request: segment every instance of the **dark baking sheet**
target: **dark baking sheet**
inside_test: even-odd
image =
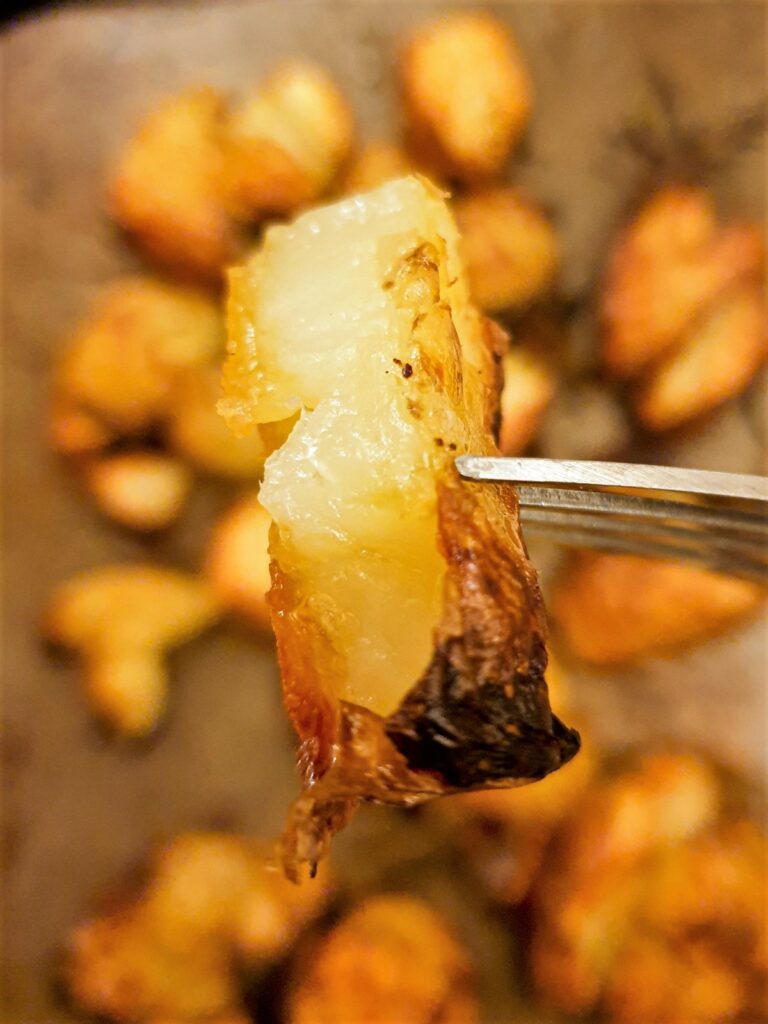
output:
[[[76,669],[53,660],[37,639],[36,618],[51,587],[82,567],[149,556],[190,568],[196,565],[206,524],[227,499],[227,489],[206,485],[171,538],[149,544],[119,532],[98,518],[46,450],[43,429],[49,361],[105,281],[139,264],[104,218],[100,205],[106,164],[139,116],[166,94],[193,82],[238,88],[256,79],[281,57],[302,53],[328,65],[348,93],[368,138],[395,133],[395,95],[391,68],[396,40],[406,28],[447,5],[418,2],[218,2],[206,4],[83,5],[29,20],[4,34],[3,49],[3,614],[3,711],[5,856],[3,1020],[9,1024],[57,1024],[71,1019],[54,992],[52,975],[62,938],[98,895],[139,858],[153,840],[185,829],[218,822],[272,836],[295,787],[289,731],[280,712],[277,674],[269,647],[228,625],[189,646],[176,657],[170,720],[154,743],[136,749],[108,741],[94,729],[78,691]],[[529,2],[488,5],[514,28],[533,75],[536,97],[532,128],[511,174],[554,212],[565,243],[564,288],[571,296],[587,295],[612,230],[636,183],[637,162],[611,141],[623,123],[648,111],[651,66],[672,83],[685,118],[716,127],[760,101],[765,84],[766,6],[759,4]],[[656,661],[621,679],[578,673],[577,702],[591,713],[598,737],[617,747],[648,736],[674,735],[708,747],[728,763],[755,775],[765,770],[765,628],[757,624],[681,658]],[[522,1010],[509,961],[514,942],[494,917],[481,914],[463,868],[445,850],[432,857],[434,841],[420,820],[374,808],[361,814],[339,843],[340,870],[352,892],[381,884],[426,889],[445,906],[479,955],[488,1022],[541,1021],[539,1014]],[[631,453],[689,465],[749,471],[765,469],[755,393],[687,438]],[[576,390],[561,397],[546,454],[563,454],[576,437],[580,454],[626,454],[601,420],[594,422]],[[734,158],[711,182],[724,210],[764,217],[766,170],[764,146]],[[552,551],[539,551],[543,566],[552,561]]]

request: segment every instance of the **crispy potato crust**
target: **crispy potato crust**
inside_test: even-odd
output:
[[[665,650],[682,648],[732,627],[757,609],[767,597],[765,589],[754,583],[717,574],[696,566],[634,556],[580,552],[573,559],[554,587],[551,603],[552,620],[574,654],[595,665],[620,665]]]
[[[223,172],[222,136],[224,120],[224,101],[213,89],[195,88],[169,98],[145,118],[136,134],[126,145],[111,175],[107,206],[115,220],[132,235],[148,256],[176,274],[207,280],[218,280],[223,269],[237,254],[237,240],[227,208]]]
[[[163,659],[169,649],[191,638],[217,620],[220,608],[212,591],[199,579],[173,570],[147,565],[108,566],[83,573],[58,587],[50,599],[42,626],[47,639],[77,652],[82,661],[86,696],[96,714],[117,731],[126,736],[143,736],[155,729],[165,710],[168,678]]]
[[[369,899],[349,914],[320,943],[298,980],[289,1000],[287,1020],[290,1024],[390,1024],[477,1024],[480,1017],[472,988],[469,956],[451,935],[440,917],[424,903],[410,896],[387,895]]]
[[[552,225],[540,210],[517,190],[506,187],[495,187],[461,196],[454,201],[453,208],[461,237],[461,247],[466,264],[471,295],[480,307],[490,313],[525,307],[546,292],[553,283],[559,264],[559,244]]]
[[[532,102],[529,76],[514,41],[505,26],[487,13],[458,12],[443,16],[419,29],[412,37],[402,55],[399,69],[407,140],[420,165],[442,178],[456,178],[469,184],[485,181],[499,175],[511,151],[527,124]]]
[[[79,925],[70,936],[64,968],[65,985],[77,1010],[118,1022],[175,1019],[202,1024],[233,1024],[241,1019],[238,971],[263,967],[282,955],[301,927],[321,910],[330,890],[325,876],[316,884],[294,887],[269,866],[269,849],[232,835],[220,833],[190,833],[180,836],[157,853],[148,866],[146,882],[140,891],[129,893],[104,914]]]

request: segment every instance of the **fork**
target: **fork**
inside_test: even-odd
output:
[[[549,536],[563,545],[655,557],[697,561],[714,570],[768,584],[768,478],[744,474],[620,463],[526,458],[487,457],[468,455],[456,458],[457,472],[466,480],[490,483],[514,483],[518,493],[521,518],[527,530]]]

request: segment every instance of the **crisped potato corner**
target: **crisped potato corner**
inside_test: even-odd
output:
[[[504,25],[486,13],[461,12],[443,16],[421,28],[414,34],[401,57],[400,74],[406,130],[409,144],[420,166],[442,178],[455,178],[470,184],[498,177],[527,123],[531,106],[531,86],[528,74],[514,41]]]
[[[240,999],[239,971],[264,967],[282,955],[301,927],[322,908],[330,888],[324,876],[312,885],[294,886],[268,865],[269,851],[258,844],[224,833],[192,833],[181,836],[159,851],[150,864],[145,885],[104,914],[78,926],[71,935],[64,968],[65,985],[75,1006],[82,1012],[119,1023],[166,1019],[209,1024],[209,1016],[222,1024],[239,1021]]]
[[[478,1007],[472,990],[470,960],[436,913],[418,899],[409,896],[389,895],[369,899],[350,913],[318,945],[290,996],[286,1024],[445,1024],[475,1024],[479,1019]]]
[[[463,485],[452,466],[455,454],[495,452],[491,431],[498,405],[496,334],[469,303],[453,222],[441,195],[425,181],[411,177],[305,215],[289,226],[270,229],[260,252],[230,275],[229,354],[224,373],[226,418],[240,429],[302,413],[286,443],[267,460],[260,498],[273,520],[271,605],[287,708],[299,734],[306,789],[294,809],[286,839],[286,863],[315,860],[360,797],[408,804],[460,788],[514,785],[544,776],[576,753],[579,738],[550,714],[545,681],[545,628],[539,587],[519,534],[515,500],[509,489]]]
[[[59,586],[50,600],[44,619],[44,633],[51,641],[76,651],[82,659],[86,694],[96,713],[118,732],[128,736],[143,736],[155,728],[164,713],[168,678],[163,658],[169,649],[191,638],[215,621],[219,614],[219,606],[211,590],[197,578],[172,570],[150,565],[122,565],[88,571]]]
[[[227,210],[222,161],[223,99],[211,89],[197,88],[167,99],[144,120],[135,136],[127,143],[112,173],[108,199],[109,210],[117,222],[130,233],[145,252],[167,269],[181,275],[208,280],[216,280],[228,262],[235,258],[237,247],[233,226]]]
[[[598,666],[624,664],[655,653],[687,646],[729,628],[756,610],[766,597],[766,590],[755,583],[714,573],[690,564],[625,555],[581,552],[574,557],[555,585],[551,603],[552,618],[569,647],[579,657]]]

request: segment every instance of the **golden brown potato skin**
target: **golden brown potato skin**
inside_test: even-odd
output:
[[[472,12],[460,12],[441,16],[415,32],[403,52],[400,63],[400,78],[407,139],[419,165],[443,179],[455,178],[469,184],[486,181],[499,175],[511,151],[527,124],[532,101],[530,80],[514,41],[505,26],[490,15]]]
[[[480,1017],[472,990],[470,962],[467,953],[450,934],[440,917],[423,902],[410,896],[387,895],[369,899],[344,918],[319,944],[298,980],[288,1002],[287,1024],[467,1024],[476,1024]]]
[[[150,862],[144,887],[116,904],[113,909],[78,926],[70,937],[64,969],[65,984],[72,1001],[80,1011],[118,1022],[143,1022],[155,1017],[207,1023],[209,1017],[239,1020],[240,996],[237,965],[252,969],[280,957],[301,927],[320,910],[330,890],[325,876],[311,885],[296,886],[268,867],[269,850],[259,844],[222,833],[191,833],[180,836],[159,851]]]
[[[237,242],[226,204],[221,151],[224,113],[223,99],[211,88],[195,88],[167,99],[144,119],[136,134],[126,145],[111,174],[107,208],[116,221],[131,234],[147,255],[168,270],[181,276],[210,281],[219,279],[223,268],[236,257]]]
[[[758,960],[766,926],[760,894],[765,892],[768,843],[755,825],[723,810],[721,780],[708,764],[692,754],[650,752],[587,790],[565,825],[534,892],[531,965],[534,982],[542,1000],[566,1014],[600,1013],[600,1019],[622,1024],[713,1024],[727,1020],[754,1021],[764,1017],[754,993],[765,990],[766,966]]]
[[[574,556],[554,587],[550,605],[553,622],[570,649],[579,658],[596,665],[617,665],[629,663],[651,654],[685,647],[733,626],[755,611],[766,598],[766,590],[755,583],[718,574],[688,564],[626,555],[580,552]]]
[[[762,238],[756,228],[747,224],[718,225],[712,200],[706,191],[672,184],[655,192],[621,233],[611,255],[601,295],[601,315],[603,326],[603,360],[608,372],[619,378],[632,378],[676,346],[714,299],[739,280],[756,278],[760,273],[764,254]]]
[[[559,265],[559,244],[552,225],[539,208],[514,188],[496,187],[459,196],[454,202],[453,207],[461,237],[461,248],[466,264],[471,294],[474,300],[482,309],[491,314],[510,309],[519,310],[544,294],[553,283]]]

